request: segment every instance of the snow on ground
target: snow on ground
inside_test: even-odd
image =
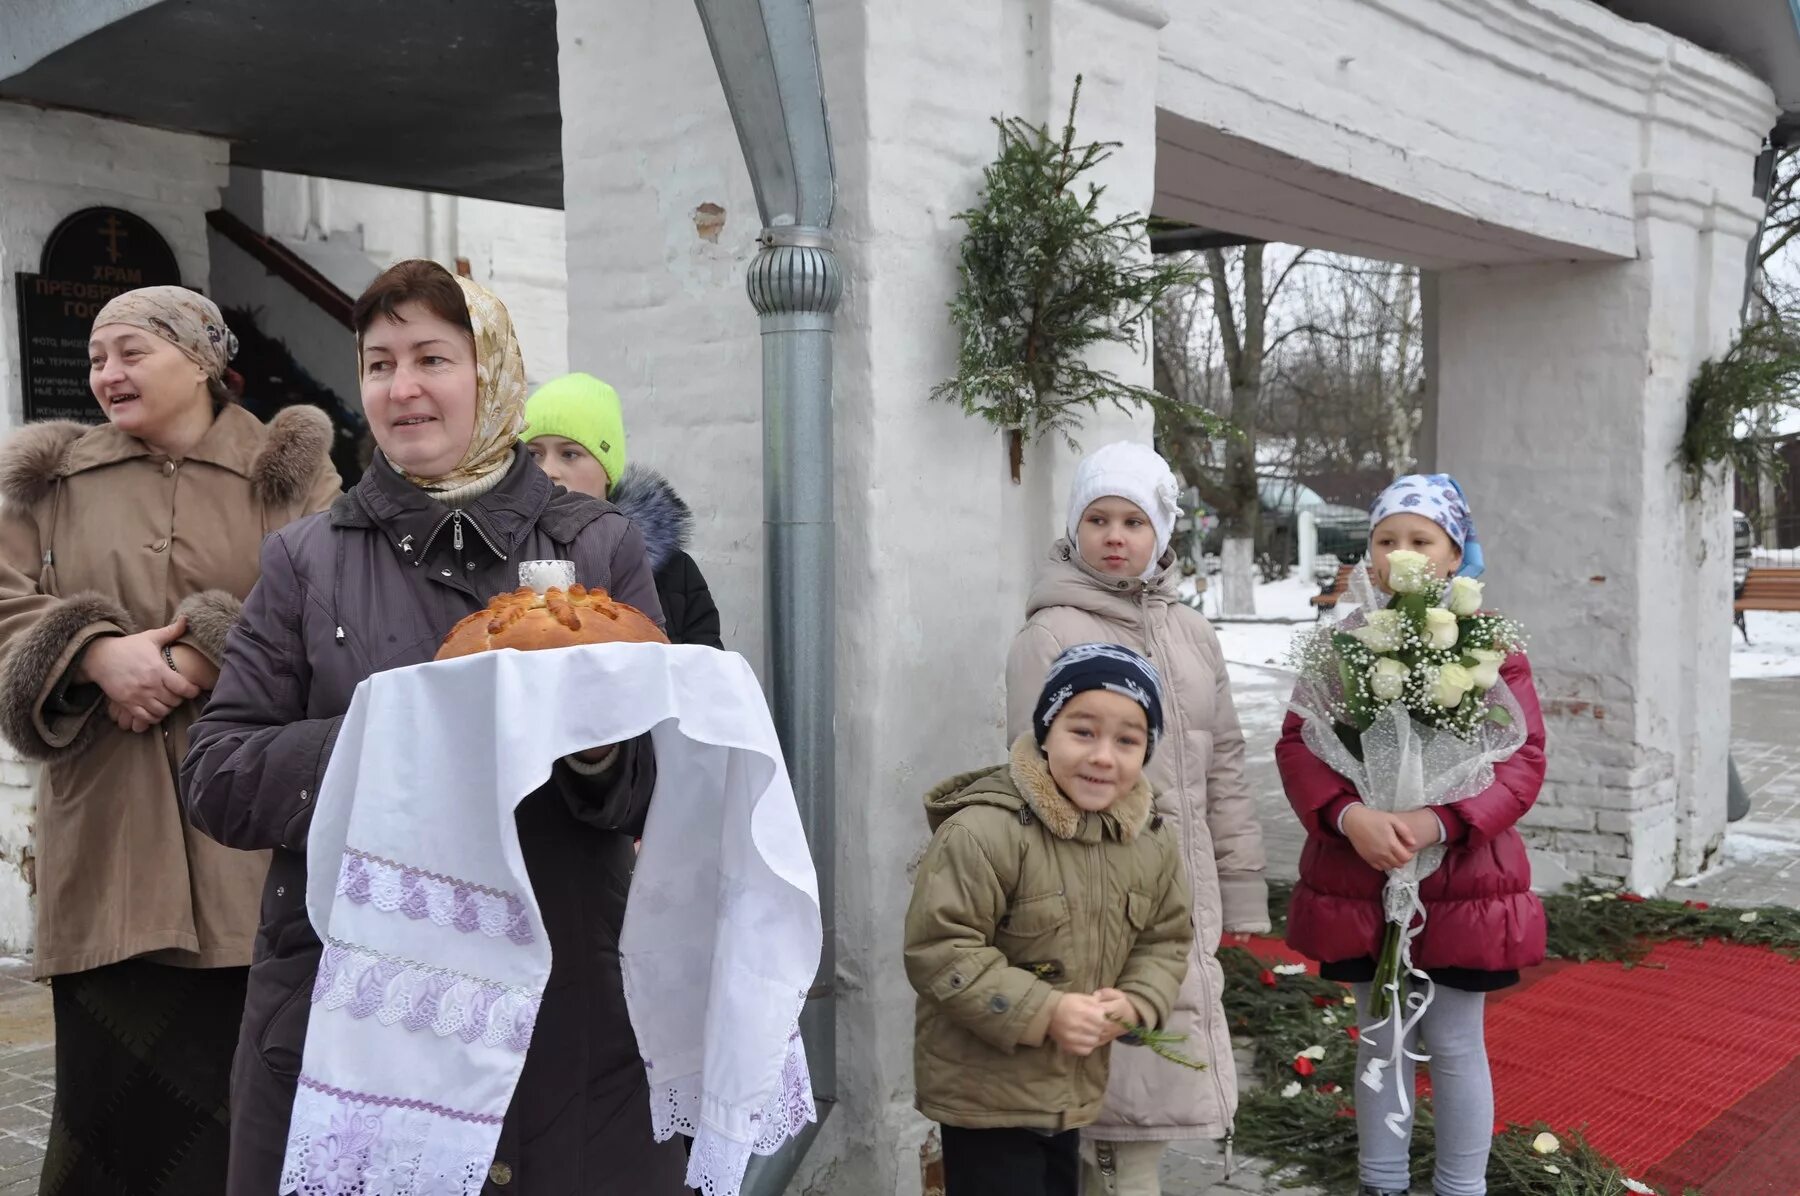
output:
[[[1296,575],[1282,581],[1258,584],[1255,588],[1255,615],[1253,621],[1270,621],[1293,620],[1311,622],[1316,614],[1309,601],[1321,591],[1315,583]],[[1219,618],[1219,585],[1215,578],[1202,598],[1202,611],[1210,618]],[[1196,578],[1184,578],[1178,585],[1178,594],[1182,599],[1191,601],[1196,589]]]
[[[1701,873],[1673,881],[1676,886],[1689,888],[1699,886],[1737,865],[1755,864],[1765,860],[1793,859],[1800,848],[1800,827],[1789,821],[1757,821],[1749,818],[1730,825],[1718,857]]]
[[[1234,702],[1252,753],[1269,751],[1277,737],[1294,679],[1285,661],[1295,636],[1315,626],[1314,611],[1307,600],[1318,593],[1318,587],[1305,579],[1293,578],[1257,586],[1256,594],[1257,619],[1293,621],[1214,622],[1228,666]],[[1216,589],[1205,597],[1208,616],[1215,616]]]
[[[1745,615],[1749,644],[1734,628],[1730,675],[1735,679],[1785,677],[1800,677],[1800,612],[1775,612],[1751,611]]]
[[[1319,592],[1316,586],[1303,578],[1290,579],[1256,586],[1256,621],[1240,622],[1219,620],[1216,603],[1217,586],[1203,596],[1203,610],[1215,623],[1227,660],[1237,665],[1283,666],[1294,635],[1314,625],[1314,613],[1307,600]],[[1733,629],[1731,668],[1732,679],[1800,677],[1800,612],[1750,612],[1745,615],[1750,642]],[[1233,681],[1237,686],[1239,670],[1234,670]],[[1186,584],[1191,595],[1192,582]]]
[[[1205,594],[1206,613],[1213,618],[1230,671],[1234,697],[1251,743],[1271,742],[1280,723],[1293,679],[1285,663],[1295,636],[1315,626],[1312,610],[1305,601],[1318,591],[1309,581],[1292,579],[1257,586],[1257,622],[1218,621],[1214,608],[1214,593]],[[1731,664],[1732,679],[1800,677],[1800,612],[1747,612],[1749,645],[1734,631]],[[1271,621],[1286,618],[1295,622]]]

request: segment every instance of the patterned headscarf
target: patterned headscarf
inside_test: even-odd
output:
[[[1459,483],[1449,474],[1405,475],[1388,486],[1377,499],[1371,510],[1371,533],[1385,519],[1398,514],[1415,514],[1430,520],[1442,528],[1463,553],[1463,563],[1458,575],[1473,578],[1479,577],[1485,569],[1484,555],[1476,531],[1469,504]]]
[[[423,478],[405,474],[408,480],[431,492],[453,491],[489,477],[510,466],[525,421],[524,412],[528,391],[521,350],[507,309],[497,297],[476,282],[459,275],[454,276],[463,293],[473,330],[477,384],[474,431],[462,461],[443,477]]]
[[[1084,691],[1102,689],[1130,698],[1144,708],[1149,734],[1144,763],[1149,762],[1163,729],[1162,682],[1155,665],[1142,655],[1123,645],[1091,643],[1072,646],[1058,656],[1046,676],[1034,713],[1033,728],[1038,746],[1042,749],[1052,724],[1070,700]]]
[[[205,371],[209,380],[223,380],[228,362],[237,353],[238,341],[225,322],[217,305],[210,299],[185,287],[165,285],[136,289],[118,295],[104,305],[94,321],[93,328],[116,324],[139,328],[173,344]]]

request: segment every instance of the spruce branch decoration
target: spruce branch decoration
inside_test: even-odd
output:
[[[961,335],[957,374],[932,390],[933,400],[954,402],[1009,434],[1013,481],[1019,480],[1024,442],[1056,432],[1073,448],[1083,412],[1109,402],[1122,411],[1159,400],[1152,388],[1130,384],[1083,361],[1087,350],[1108,343],[1144,350],[1151,311],[1173,288],[1193,285],[1197,277],[1186,263],[1153,259],[1149,251],[1145,217],[1137,213],[1108,218],[1098,211],[1106,188],[1086,181],[1084,198],[1076,193],[1085,176],[1110,158],[1120,142],[1077,143],[1075,119],[1083,80],[1077,76],[1061,136],[1017,117],[992,118],[1000,137],[1000,154],[986,169],[980,203],[953,218],[967,226],[961,247],[959,291],[950,304],[950,319]]]
[[[1743,477],[1754,477],[1766,472],[1780,477],[1784,464],[1775,443],[1757,433],[1758,417],[1766,412],[1800,411],[1800,338],[1776,317],[1745,324],[1726,353],[1703,362],[1688,388],[1686,421],[1678,459],[1688,473],[1690,495],[1696,496],[1708,479],[1721,479],[1729,469]]]

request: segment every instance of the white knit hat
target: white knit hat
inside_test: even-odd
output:
[[[1148,517],[1156,534],[1156,547],[1144,577],[1154,576],[1169,544],[1179,512],[1179,486],[1165,459],[1146,445],[1123,441],[1104,446],[1085,457],[1078,466],[1071,490],[1066,532],[1072,547],[1079,544],[1079,525],[1088,506],[1098,499],[1112,495],[1136,504]]]

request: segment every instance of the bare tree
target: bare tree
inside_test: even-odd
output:
[[[1300,310],[1291,345],[1273,365],[1268,423],[1271,432],[1293,442],[1296,473],[1393,475],[1412,466],[1411,447],[1421,414],[1423,383],[1422,325],[1417,274],[1411,267],[1324,255],[1313,259],[1295,301]]]
[[[1254,244],[1240,248],[1204,250],[1205,278],[1190,297],[1174,301],[1176,333],[1185,340],[1158,337],[1159,387],[1175,399],[1160,411],[1159,436],[1175,467],[1220,516],[1224,532],[1221,608],[1227,614],[1254,614],[1254,547],[1260,506],[1256,447],[1269,357],[1292,331],[1272,332],[1271,314],[1287,282],[1309,254],[1300,249],[1271,275],[1266,245]],[[1203,408],[1225,416],[1233,427],[1222,446],[1184,415],[1184,409]],[[1194,334],[1202,322],[1201,290],[1211,309],[1211,327],[1216,337],[1217,355],[1197,356]],[[1223,381],[1223,394],[1213,386],[1215,360]]]
[[[1749,286],[1746,321],[1773,320],[1791,330],[1800,330],[1800,261],[1796,260],[1800,244],[1800,146],[1790,146],[1777,151],[1772,167],[1766,215]],[[1775,517],[1780,505],[1781,493],[1792,482],[1768,468],[1742,481],[1748,490],[1746,506],[1753,507],[1752,523],[1763,548],[1779,547],[1780,528]],[[1763,411],[1743,433],[1752,438],[1774,439],[1778,434],[1773,411]]]

